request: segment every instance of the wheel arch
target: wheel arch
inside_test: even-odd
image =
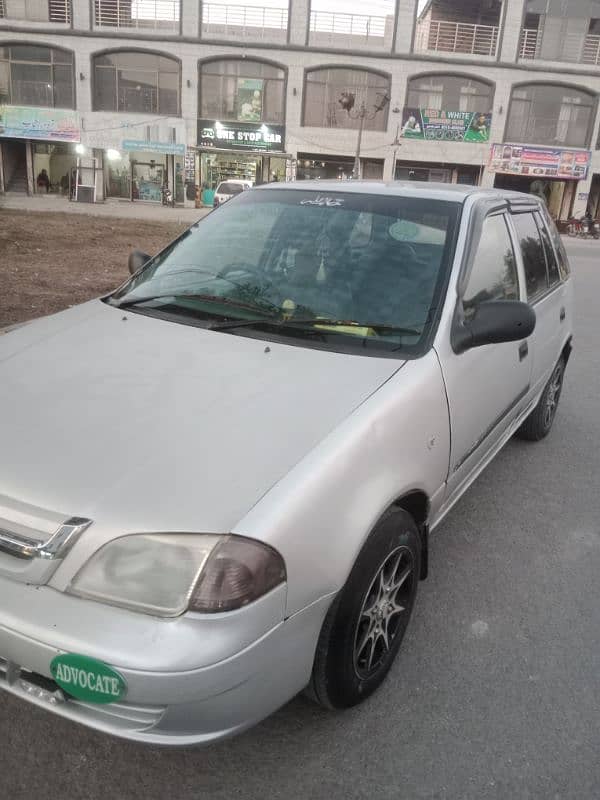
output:
[[[572,336],[570,336],[562,349],[561,354],[565,361],[565,367],[568,362],[573,349],[572,344]]]
[[[429,527],[428,523],[430,508],[430,501],[428,496],[423,490],[413,490],[398,497],[392,504],[390,510],[397,509],[405,510],[414,520],[418,527],[421,541],[421,562],[420,579],[424,580],[428,574]]]

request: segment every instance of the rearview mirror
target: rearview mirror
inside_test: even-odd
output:
[[[128,259],[128,267],[130,274],[134,274],[140,270],[144,265],[146,263],[150,260],[151,256],[141,251],[136,249],[131,252]]]
[[[452,331],[452,348],[457,354],[482,345],[523,340],[533,333],[536,323],[536,315],[532,307],[525,303],[518,301],[501,300],[503,301],[486,301],[477,305],[474,316],[468,320],[462,320],[455,318]]]

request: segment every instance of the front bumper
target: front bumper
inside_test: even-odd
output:
[[[103,641],[109,642],[115,631],[100,628],[92,631],[95,646],[91,654],[89,642],[69,640],[69,651],[90,655],[111,664],[125,678],[128,693],[120,703],[99,705],[34,690],[30,680],[51,679],[50,662],[60,652],[64,652],[64,638],[57,623],[47,629],[43,638],[33,638],[15,627],[4,624],[6,615],[0,609],[0,688],[57,714],[104,732],[137,741],[163,745],[185,745],[213,742],[242,731],[275,711],[300,691],[309,681],[318,634],[332,598],[323,598],[277,625],[238,652],[214,663],[194,669],[140,669],[135,629],[130,632],[131,649],[116,660],[105,657],[111,652],[108,645],[103,657]],[[110,618],[118,610],[69,598],[55,598],[56,592],[48,588],[14,585],[13,589],[20,593],[46,594],[53,602],[78,602]],[[176,656],[172,654],[171,661],[175,667]],[[165,663],[164,653],[158,662]],[[145,618],[146,629],[151,618]]]

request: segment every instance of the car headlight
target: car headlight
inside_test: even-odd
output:
[[[134,534],[115,539],[98,550],[76,575],[67,590],[71,594],[157,616],[174,617],[188,610],[207,613],[230,611],[251,603],[286,580],[286,572],[282,557],[272,548],[260,542],[232,535],[168,534]]]

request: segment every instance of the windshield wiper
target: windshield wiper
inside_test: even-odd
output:
[[[242,303],[236,300],[226,297],[220,297],[212,295],[193,292],[171,292],[171,293],[139,298],[134,298],[119,302],[116,307],[122,309],[135,307],[142,304],[180,298],[191,299],[198,299],[207,302],[219,305],[229,305],[236,308],[246,309],[256,311],[261,311],[266,307],[279,311],[278,307],[266,301],[261,305]]]
[[[402,327],[375,323],[315,318],[278,319],[271,317],[264,317],[247,320],[231,320],[209,326],[209,330],[222,330],[235,329],[241,327],[250,327],[254,325],[267,324],[274,325],[278,327],[298,326],[305,325],[329,327],[346,327],[369,328],[377,332],[388,332],[403,335],[421,336],[423,332],[414,328]]]

